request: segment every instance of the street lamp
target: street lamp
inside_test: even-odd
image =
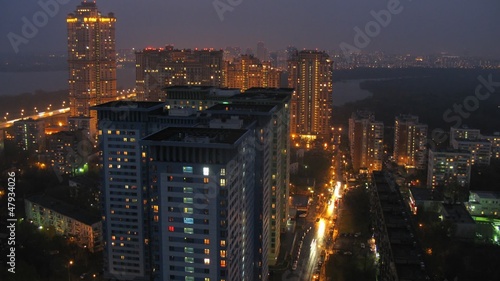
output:
[[[68,281],[71,281],[70,268],[70,266],[72,266],[74,262],[72,261],[74,260],[70,260],[67,266],[68,272]]]

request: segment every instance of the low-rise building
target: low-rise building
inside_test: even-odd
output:
[[[56,234],[69,236],[70,240],[82,247],[87,248],[92,252],[102,250],[102,226],[100,217],[92,215],[81,209],[61,201],[45,195],[36,195],[29,198],[25,199],[25,206],[26,218],[34,223],[34,224],[43,228],[54,228]]]
[[[415,215],[420,211],[434,211],[438,210],[439,205],[443,202],[443,194],[436,189],[432,189],[417,187],[411,187],[409,193],[409,204],[410,208]]]
[[[466,202],[466,206],[471,216],[481,216],[499,218],[500,216],[500,192],[478,191],[474,191],[470,193],[468,204]]]
[[[477,227],[475,222],[463,204],[442,204],[439,211],[441,220],[451,222],[454,226],[454,238],[461,240],[470,240],[474,239]]]

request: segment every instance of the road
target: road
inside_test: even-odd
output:
[[[332,236],[334,225],[335,208],[342,193],[342,183],[336,180],[335,174],[342,175],[339,163],[335,159],[332,161],[335,172],[332,176],[331,186],[325,192],[315,195],[314,200],[310,207],[306,218],[298,218],[297,223],[298,227],[295,245],[292,252],[292,269],[286,272],[283,276],[282,280],[297,281],[326,280],[325,275],[324,264],[329,252],[333,248]],[[293,263],[297,262],[297,267],[293,271]]]

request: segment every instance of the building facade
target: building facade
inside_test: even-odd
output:
[[[420,124],[417,116],[407,115],[401,115],[396,117],[395,121],[394,144],[394,152],[393,157],[397,164],[408,168],[425,169],[426,167],[427,150],[426,146],[427,142],[427,133],[428,127],[424,124]]]
[[[325,52],[308,50],[298,52],[297,56],[292,56],[288,63],[289,84],[288,87],[295,89],[292,99],[291,128],[291,133],[306,137],[312,139],[319,137],[325,138],[330,137],[332,109],[332,62],[329,57]]]
[[[44,195],[37,195],[25,199],[25,206],[26,218],[38,226],[48,230],[53,230],[60,235],[67,235],[72,242],[74,242],[80,246],[88,249],[92,252],[102,250],[102,226],[100,217],[91,215],[84,211],[66,203]]]
[[[351,158],[353,167],[356,172],[365,169],[369,172],[374,171],[379,171],[382,169],[383,153],[383,141],[384,127],[383,123],[375,120],[375,116],[370,112],[354,112],[349,120],[349,138]]]
[[[95,113],[91,113],[90,108],[92,106],[114,100],[117,96],[116,86],[116,72],[115,31],[116,18],[112,12],[106,16],[102,15],[98,10],[95,2],[83,2],[77,7],[76,11],[67,16],[68,46],[69,86],[70,116],[83,116],[92,117],[91,122],[91,134],[94,135],[97,127],[97,119]]]
[[[136,53],[136,78],[137,100],[142,101],[160,101],[164,100],[164,93],[163,88],[170,86],[206,86],[221,87],[223,82],[222,72],[223,62],[223,51],[210,49],[195,50],[187,49],[176,49],[172,46],[167,46],[164,48],[148,48]]]
[[[41,120],[25,119],[14,122],[15,132],[15,141],[18,147],[24,151],[39,153],[45,150],[45,146],[46,141],[45,134],[45,121]]]
[[[480,191],[470,191],[469,202],[465,203],[466,206],[471,216],[480,216],[485,217],[500,218],[500,193],[496,192]]]
[[[256,87],[263,88],[280,88],[281,71],[274,67],[272,67],[270,61],[262,61],[251,55],[242,55],[230,62],[228,61],[224,62],[223,74],[224,80],[224,87],[233,88],[238,88],[243,92],[248,89]]]
[[[448,185],[454,182],[463,187],[469,187],[471,172],[471,152],[448,149],[449,150],[429,150],[428,165],[428,171],[427,186],[430,188],[435,188],[438,186]]]
[[[170,127],[145,138],[142,144],[148,147],[150,196],[152,221],[153,269],[155,280],[255,280],[253,275],[254,207],[254,181],[255,141],[252,131],[232,129],[180,128]]]
[[[166,102],[166,109],[192,109],[196,111],[201,111],[220,103],[227,102],[233,96],[240,93],[239,89],[224,89],[208,86],[173,86],[165,88],[165,94],[161,101]]]

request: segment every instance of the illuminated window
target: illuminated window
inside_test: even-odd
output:
[[[220,257],[225,258],[226,256],[226,250],[220,250]]]
[[[194,267],[185,267],[185,272],[190,273],[194,273]]]
[[[175,231],[175,227],[173,226],[169,226],[168,228],[169,232],[174,232]]]
[[[189,234],[193,234],[194,232],[193,228],[184,228],[184,233]]]
[[[220,175],[223,176],[227,175],[226,174],[226,169],[224,168],[223,167],[220,171]]]
[[[221,260],[220,262],[220,266],[224,268],[225,266],[226,268],[226,261],[225,260]]]
[[[184,218],[184,223],[187,224],[193,224],[194,223],[194,219],[192,218]]]
[[[209,258],[205,258],[204,260],[204,264],[207,265],[211,264],[210,263],[210,259]]]
[[[204,176],[208,176],[209,174],[209,167],[203,167],[203,174]]]
[[[183,166],[183,173],[193,173],[193,167],[191,166]]]
[[[210,250],[208,249],[204,249],[204,253],[207,255],[209,255],[210,254]]]
[[[204,239],[204,243],[205,245],[209,245],[210,244],[210,240],[208,239]]]
[[[184,208],[184,213],[189,214],[193,214],[193,208]]]
[[[193,188],[191,187],[184,187],[183,190],[184,193],[193,193]]]
[[[223,247],[227,246],[226,245],[226,241],[225,240],[221,240],[220,242],[220,246]]]
[[[183,198],[183,203],[188,204],[192,204],[193,202],[193,198]]]
[[[224,179],[220,179],[220,186],[226,186],[226,180]]]
[[[209,183],[209,178],[204,178],[204,182],[205,184]]]
[[[188,263],[194,263],[194,258],[192,257],[185,257],[185,262]]]
[[[184,252],[187,253],[194,253],[194,249],[191,247],[184,247]]]

